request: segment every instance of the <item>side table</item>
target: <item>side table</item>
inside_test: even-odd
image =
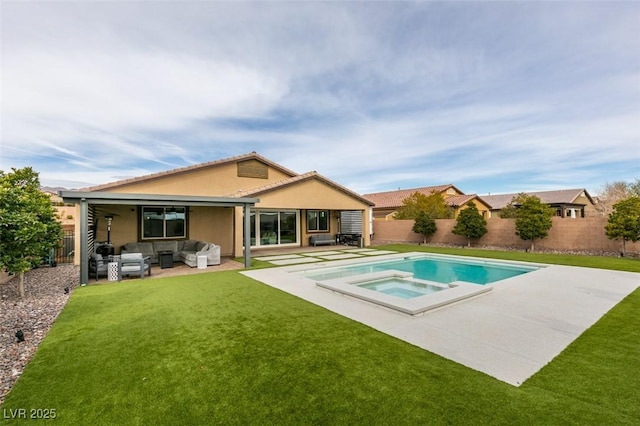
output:
[[[161,269],[172,268],[173,266],[173,252],[171,251],[158,251],[157,253],[158,257],[159,265]]]

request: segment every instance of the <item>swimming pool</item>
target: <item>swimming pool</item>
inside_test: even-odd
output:
[[[459,281],[481,285],[490,284],[502,280],[537,270],[539,266],[528,266],[528,265],[452,257],[425,255],[419,255],[390,260],[370,262],[365,263],[305,272],[306,277],[319,281],[332,280],[338,278],[344,278],[383,271],[393,270],[411,273],[414,278],[444,284],[448,284]]]
[[[334,262],[304,266],[292,269],[293,273],[314,281],[316,286],[412,315],[417,315],[442,306],[492,291],[494,283],[535,271],[545,266],[505,261],[493,261],[484,259],[419,253],[413,253],[392,255],[373,261],[348,261],[336,267]]]
[[[397,277],[390,277],[370,280],[357,284],[359,287],[406,299],[410,299],[415,297],[419,297],[449,288],[448,286],[440,286],[428,283],[423,283],[413,279]]]

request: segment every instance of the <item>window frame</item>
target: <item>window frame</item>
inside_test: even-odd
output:
[[[306,225],[308,233],[317,233],[330,232],[330,210],[311,209],[306,211]],[[315,222],[316,220],[316,229],[311,229],[309,225],[311,220],[310,213],[316,213]],[[326,229],[320,229],[321,216],[321,212],[326,214]]]
[[[176,240],[188,239],[188,217],[189,210],[188,206],[162,206],[147,205],[143,206],[139,206],[139,219],[140,241]],[[162,236],[145,236],[145,209],[162,209]],[[184,210],[184,226],[183,235],[173,236],[167,236],[167,209],[177,210],[175,209],[180,209]]]
[[[251,230],[252,234],[250,238],[252,242],[250,247],[255,248],[278,247],[292,247],[300,245],[301,212],[299,210],[291,209],[251,209]],[[277,243],[273,244],[262,244],[262,239],[266,237],[263,235],[262,224],[260,217],[262,213],[271,214],[277,214],[276,224],[277,230],[275,230]],[[283,232],[282,223],[283,215],[293,215],[295,218],[295,223],[293,231],[296,240],[293,242],[282,243]]]

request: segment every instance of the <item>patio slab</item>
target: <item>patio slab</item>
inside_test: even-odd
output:
[[[298,257],[296,258],[284,259],[280,260],[276,260],[270,261],[272,263],[279,266],[288,265],[299,264],[319,262],[322,260],[318,258],[308,257]]]
[[[363,255],[355,253],[339,253],[341,254],[327,255],[316,256],[318,257],[325,260],[338,260],[354,258],[359,258],[363,257]]]
[[[550,362],[581,334],[630,293],[640,286],[640,274],[625,272],[552,265],[542,269],[493,284],[493,290],[482,295],[433,310],[419,316],[411,316],[316,286],[315,281],[293,272],[301,271],[302,267],[275,268],[242,272],[248,276],[390,335],[513,385],[518,386]],[[331,266],[345,264],[349,261],[335,261]]]
[[[282,254],[284,255],[263,256],[254,258],[257,260],[264,261],[268,261],[268,262],[286,259],[300,258],[304,257],[303,256],[296,254]]]
[[[363,252],[363,254],[368,255],[384,255],[398,253],[394,251],[382,250],[374,250],[370,252]]]
[[[342,253],[342,251],[336,250],[328,250],[326,251],[320,251],[310,252],[300,253],[301,255],[306,256],[324,256],[340,254]]]

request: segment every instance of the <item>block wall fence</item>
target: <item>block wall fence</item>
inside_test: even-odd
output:
[[[620,252],[622,247],[621,241],[607,239],[604,228],[608,219],[599,217],[590,217],[573,219],[554,217],[552,226],[547,237],[535,242],[535,248],[543,250],[598,252]],[[530,242],[521,240],[515,233],[515,219],[489,218],[487,222],[488,234],[477,240],[472,240],[472,246],[490,246],[523,249],[529,248]],[[395,243],[419,243],[423,241],[422,235],[414,233],[412,229],[414,220],[394,220],[390,221],[374,221],[372,244]],[[429,243],[440,244],[467,245],[467,238],[456,235],[451,232],[456,223],[456,219],[436,219],[437,232],[426,241]],[[628,253],[640,253],[640,241],[635,243],[627,242],[626,247]]]

